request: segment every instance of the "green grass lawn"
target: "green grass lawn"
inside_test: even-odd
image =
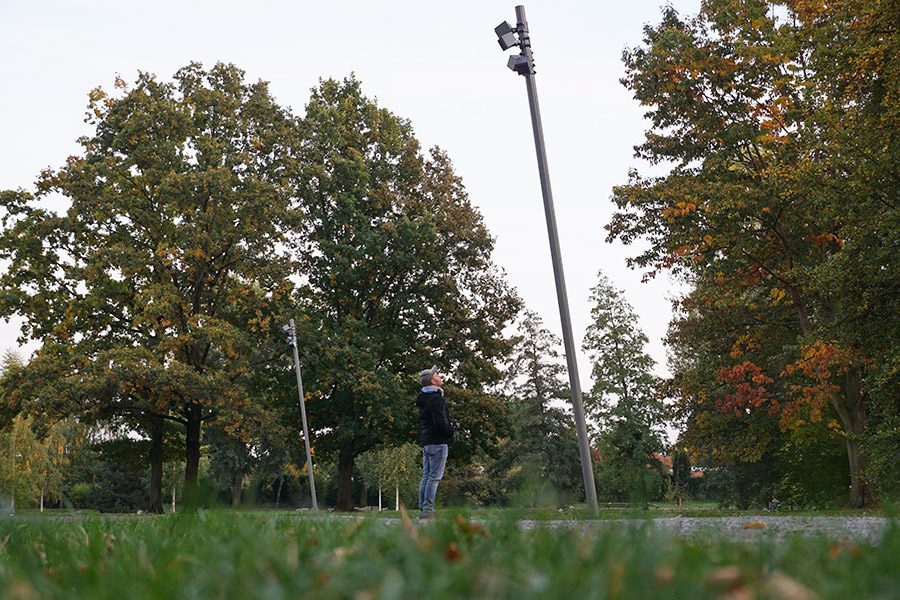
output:
[[[663,536],[645,527],[604,528],[587,534],[581,530],[523,529],[503,518],[476,525],[464,514],[444,514],[438,520],[419,527],[407,519],[389,523],[379,519],[334,519],[306,514],[207,511],[192,515],[106,518],[88,517],[71,520],[5,518],[0,521],[0,598],[375,598],[692,598],[753,597],[798,600],[806,598],[896,598],[900,592],[900,526],[892,525],[878,546],[859,545],[842,541],[796,537],[783,542],[735,543],[719,539],[681,539]]]

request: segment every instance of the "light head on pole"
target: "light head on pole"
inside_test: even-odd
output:
[[[507,67],[520,75],[526,76],[533,73],[529,60],[524,55],[515,55],[509,57]]]
[[[507,67],[520,75],[526,76],[534,74],[533,64],[530,58],[530,52],[528,52],[528,46],[527,29],[520,23],[518,27],[514,29],[506,20],[496,27],[494,31],[498,38],[498,42],[500,46],[504,51],[517,46],[521,49],[520,55],[510,57]]]
[[[504,21],[494,29],[498,39],[498,43],[504,51],[520,44],[515,34],[515,31],[508,22]]]
[[[287,324],[282,327],[282,329],[285,335],[285,340],[288,346],[296,346],[296,333],[294,328],[291,324]]]

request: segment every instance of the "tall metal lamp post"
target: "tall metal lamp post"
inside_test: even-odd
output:
[[[316,492],[313,471],[313,467],[305,407],[305,402],[297,344],[295,323],[292,318],[289,324],[284,326],[283,329],[287,337],[287,343],[292,347],[293,353],[293,361],[295,369],[299,395],[299,399],[304,437],[308,471],[312,502],[312,510],[318,510]]]
[[[582,471],[587,503],[594,515],[599,512],[593,473],[575,351],[576,347],[573,336],[553,202],[538,99],[531,45],[524,6],[520,5],[515,7],[517,22],[515,29],[505,21],[495,28],[499,44],[504,51],[516,46],[520,47],[520,53],[510,57],[507,66],[516,73],[525,77],[542,191],[563,334],[571,392],[571,398],[578,437]]]

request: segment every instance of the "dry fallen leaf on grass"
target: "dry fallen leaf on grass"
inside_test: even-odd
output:
[[[854,557],[859,556],[859,547],[845,540],[841,540],[834,543],[830,548],[828,553],[830,558],[835,558],[846,552],[849,556]]]
[[[675,571],[671,566],[665,565],[657,568],[654,574],[656,582],[660,584],[665,585],[672,583],[675,579]]]
[[[742,583],[742,574],[740,568],[734,565],[730,565],[715,569],[706,575],[705,580],[706,584],[712,586],[722,588],[735,588]]]
[[[719,600],[756,600],[757,596],[751,588],[747,586],[742,586],[729,591],[720,597]]]
[[[764,586],[764,590],[773,597],[782,600],[816,600],[818,597],[815,593],[801,583],[779,571],[775,571],[769,577]]]
[[[765,523],[761,521],[756,521],[748,523],[743,525],[743,529],[763,529],[767,527]]]
[[[454,562],[460,559],[461,554],[457,544],[450,542],[445,551],[445,555],[448,561]]]
[[[402,527],[406,532],[414,541],[418,542],[418,534],[417,530],[404,506],[400,505],[400,511]]]

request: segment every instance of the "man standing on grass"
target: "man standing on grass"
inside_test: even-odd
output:
[[[421,389],[415,401],[419,411],[423,463],[423,474],[419,490],[419,499],[420,519],[435,519],[435,502],[437,487],[443,475],[448,455],[448,446],[453,437],[453,428],[449,416],[443,390],[444,378],[435,365],[431,369],[422,370],[419,375]]]

